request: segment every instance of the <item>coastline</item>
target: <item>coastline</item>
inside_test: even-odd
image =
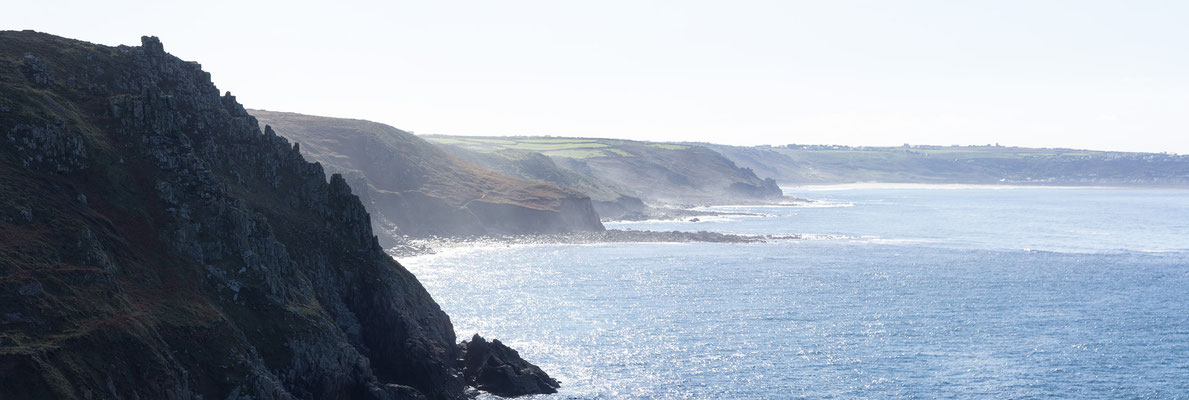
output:
[[[494,245],[582,244],[633,243],[760,243],[781,240],[799,240],[807,238],[801,234],[738,234],[707,231],[662,231],[627,229],[607,229],[603,231],[582,231],[539,234],[496,234],[461,236],[397,236],[397,245],[388,248],[384,251],[394,258],[412,257],[433,254],[442,249]],[[789,196],[785,196],[777,200],[753,201],[739,201],[718,205],[665,205],[649,207],[645,212],[614,218],[602,218],[603,223],[629,222],[674,221],[699,222],[699,218],[733,217],[765,217],[769,215],[759,213],[712,210],[707,208],[739,206],[812,207],[822,201]],[[821,235],[809,235],[816,238]]]
[[[765,214],[746,212],[720,211],[724,208],[762,206],[776,206],[799,207],[812,206],[822,201],[785,195],[777,199],[753,200],[743,200],[737,199],[730,202],[698,204],[667,204],[648,207],[645,211],[612,218],[602,218],[600,222],[633,222],[656,221],[673,221],[704,217],[761,217]]]
[[[743,235],[704,231],[692,232],[608,229],[600,232],[573,232],[549,234],[509,235],[490,235],[455,237],[406,238],[405,244],[387,249],[386,253],[395,258],[433,254],[442,249],[488,245],[582,244],[631,243],[761,243],[780,240],[799,240],[805,237],[799,234],[787,234]]]
[[[655,231],[617,228],[596,232],[570,232],[543,234],[500,234],[465,236],[435,236],[421,237],[407,236],[399,238],[400,244],[387,249],[386,253],[395,258],[400,258],[434,254],[441,250],[476,246],[513,245],[572,244],[576,245],[622,243],[762,243],[778,240],[805,240],[807,236],[800,234],[736,234],[707,231]],[[732,217],[765,217],[761,213],[722,211],[734,207],[766,206],[783,207],[846,206],[850,204],[835,204],[825,201],[787,195],[781,198],[759,201],[734,201],[729,204],[705,205],[683,204],[669,204],[649,207],[645,212],[614,218],[603,218],[604,223],[627,223],[661,221],[676,221],[699,222],[699,218]],[[893,190],[1002,190],[1025,189],[1189,189],[1185,187],[1131,186],[1022,185],[1018,184],[913,183],[878,182],[846,183],[779,186],[787,192],[819,192],[880,189]]]

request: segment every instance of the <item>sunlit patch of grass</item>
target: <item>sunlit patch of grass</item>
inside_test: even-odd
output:
[[[556,157],[563,157],[580,159],[606,156],[606,153],[599,150],[587,149],[575,149],[571,150],[564,150],[542,151],[541,153],[547,156]]]
[[[574,138],[526,138],[524,139],[518,139],[519,142],[530,143],[587,143],[599,141],[596,139]]]
[[[511,140],[499,139],[477,138],[471,138],[467,141],[475,142],[491,144],[496,144],[507,145],[516,144],[518,141]]]
[[[571,150],[589,148],[599,148],[608,147],[608,145],[600,143],[531,143],[521,142],[506,147],[506,148],[519,150],[542,151]]]
[[[600,157],[636,157],[635,153],[629,150],[643,146],[650,146],[656,148],[675,150],[690,149],[685,145],[638,142],[616,139],[536,137],[502,137],[498,138],[443,136],[427,136],[423,138],[435,143],[456,146],[469,150],[487,153],[516,151],[525,152],[534,152],[553,157],[562,157],[578,159]]]

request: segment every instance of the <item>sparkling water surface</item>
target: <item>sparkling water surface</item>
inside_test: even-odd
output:
[[[1189,191],[1156,189],[890,189],[814,190],[790,188],[788,194],[821,201],[809,207],[721,207],[716,210],[762,215],[702,218],[700,222],[611,223],[608,228],[806,234],[807,239],[754,244],[636,244],[480,246],[403,259],[452,318],[461,339],[476,333],[506,342],[563,383],[559,398],[1189,398]]]

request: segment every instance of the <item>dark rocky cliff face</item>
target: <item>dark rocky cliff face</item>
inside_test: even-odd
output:
[[[341,176],[326,177],[320,164],[305,162],[297,147],[256,122],[229,93],[222,96],[199,65],[169,56],[156,38],[144,37],[141,47],[105,47],[29,31],[0,33],[0,306],[0,394],[1,398],[320,399],[465,398],[465,383],[451,322],[412,274],[384,253],[372,232],[368,213]]]
[[[368,121],[259,110],[249,110],[261,122],[273,126],[280,135],[301,143],[303,154],[324,164],[329,171],[343,174],[358,192],[366,193],[364,206],[374,215],[373,223],[383,245],[392,246],[396,236],[557,233],[575,231],[602,231],[603,227],[588,195],[539,181],[516,178],[488,170],[450,154],[414,135],[386,125]]]

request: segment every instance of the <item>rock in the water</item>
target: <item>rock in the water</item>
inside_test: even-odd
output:
[[[536,366],[522,359],[516,351],[495,340],[488,342],[476,333],[469,342],[463,341],[460,345],[464,377],[468,384],[481,390],[501,396],[510,397],[534,394],[543,394],[556,393],[561,384]]]

